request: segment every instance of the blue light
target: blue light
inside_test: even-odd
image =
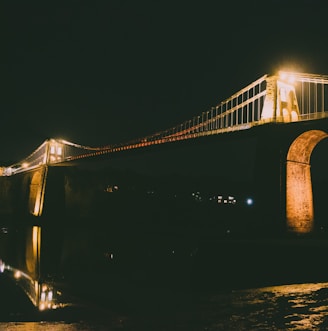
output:
[[[252,198],[247,198],[246,201],[246,203],[248,206],[253,205],[254,202]]]

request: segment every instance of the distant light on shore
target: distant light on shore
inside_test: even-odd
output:
[[[249,206],[253,205],[254,202],[252,198],[247,198],[246,200],[246,204]]]

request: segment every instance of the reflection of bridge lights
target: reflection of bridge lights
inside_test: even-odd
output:
[[[43,284],[41,288],[40,300],[39,305],[39,310],[52,309],[58,308],[56,307],[58,306],[54,304],[53,299],[53,290],[50,288],[45,284]]]
[[[5,268],[5,265],[1,259],[0,260],[0,273],[3,273]]]

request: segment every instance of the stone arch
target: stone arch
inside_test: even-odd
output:
[[[310,233],[313,229],[314,218],[313,197],[311,176],[310,161],[312,152],[316,145],[322,140],[328,137],[326,132],[319,130],[311,130],[301,134],[293,141],[288,150],[286,164],[286,214],[287,226],[290,231],[297,233]]]

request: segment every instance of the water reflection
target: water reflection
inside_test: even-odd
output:
[[[3,330],[12,331],[10,330],[17,331],[30,331],[47,330],[60,331],[58,330],[65,331],[71,331],[82,330],[79,325],[75,324],[52,323],[46,323],[48,324],[43,326],[41,323],[36,322],[22,323],[17,323],[11,322],[13,323],[4,323],[0,324],[1,328],[3,328]]]
[[[75,323],[53,322],[46,322],[42,323],[38,322],[31,322],[27,323],[0,323],[1,330],[12,331],[41,331],[39,330],[46,331],[44,330],[53,331],[106,331],[109,329],[105,326],[99,326],[91,325],[87,323],[81,323],[83,322]]]
[[[65,313],[65,309],[58,311],[55,319],[42,314],[40,321],[0,323],[0,329],[16,331],[61,330],[75,331],[111,330],[141,330],[184,331],[202,330],[211,331],[224,331],[245,330],[249,331],[282,330],[296,331],[315,330],[328,330],[328,283],[310,283],[308,284],[296,284],[235,291],[224,293],[199,293],[190,300],[191,296],[187,295],[181,300],[181,305],[176,305],[175,309],[171,310],[169,306],[156,312],[145,307],[145,309],[138,308],[138,312],[132,310],[124,313],[119,313],[112,307],[103,307],[87,306],[77,315],[78,319],[73,320],[67,317],[72,315],[73,310]]]
[[[65,330],[143,330],[180,331],[289,330],[328,330],[328,283],[308,283],[221,292],[230,286],[224,272],[230,270],[227,274],[243,284],[244,279],[259,281],[265,262],[254,259],[254,264],[241,263],[242,258],[236,258],[248,246],[238,245],[234,242],[226,246],[194,246],[185,244],[179,240],[170,242],[163,238],[160,244],[153,239],[137,244],[129,239],[126,246],[109,238],[104,234],[105,240],[100,240],[99,231],[91,234],[90,229],[66,229],[67,236],[64,241],[59,234],[64,231],[59,228],[42,228],[43,255],[40,253],[41,241],[41,228],[37,226],[24,226],[13,229],[6,227],[0,232],[0,290],[2,302],[15,298],[13,305],[0,310],[1,321],[0,330]],[[279,261],[267,268],[268,274],[274,271],[287,274],[288,268],[291,274],[296,274],[299,282],[297,263],[288,256],[281,262],[274,245]],[[30,296],[35,308],[61,308],[42,311],[22,308],[15,311],[18,305],[17,284]],[[64,255],[68,271],[72,270],[71,278],[55,278],[57,272],[62,270],[60,262]],[[315,275],[319,273],[325,280],[320,257],[316,274],[312,267],[306,270],[315,280]],[[242,256],[255,256],[253,245]],[[230,255],[220,254],[222,247],[230,247]],[[8,288],[6,277],[14,281],[14,288]],[[305,260],[300,247],[296,246],[300,259]],[[212,281],[223,286],[211,288]],[[267,277],[270,282],[280,277]],[[22,306],[26,307],[26,302],[21,298]],[[283,244],[280,251],[287,251]],[[203,282],[208,286],[196,286]],[[167,287],[160,288],[164,281]],[[129,308],[121,310],[118,306],[125,307]],[[18,270],[20,278],[15,277]],[[294,258],[294,250],[290,253]],[[219,260],[220,264],[212,263]],[[87,301],[93,297],[93,302]],[[197,272],[202,276],[195,276]]]
[[[57,309],[62,303],[56,301],[59,297],[53,285],[44,281],[44,275],[41,274],[41,260],[40,256],[41,250],[41,226],[25,226],[23,227],[17,227],[13,230],[9,232],[8,227],[5,233],[6,237],[9,237],[8,232],[11,236],[11,243],[5,247],[1,246],[0,255],[0,273],[6,274],[7,277],[15,280],[16,285],[20,286],[34,305],[40,310],[51,309]]]
[[[328,327],[328,283],[312,283],[308,284],[297,284],[260,288],[234,292],[227,296],[224,301],[230,301],[229,309],[226,312],[225,316],[214,314],[212,323],[209,330],[223,330],[227,328],[231,330],[291,330],[295,331],[300,330],[326,330]],[[212,296],[211,300],[213,307],[222,305],[222,297],[220,296]],[[220,323],[215,322],[216,317]]]

